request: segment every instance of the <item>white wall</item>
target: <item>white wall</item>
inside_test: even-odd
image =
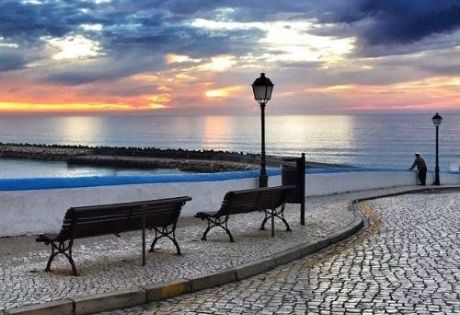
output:
[[[415,172],[390,172],[372,172],[352,172],[332,173],[316,174],[306,177],[306,193],[308,196],[323,195],[353,191],[401,186],[416,185],[416,176]],[[427,183],[431,183],[430,174],[427,174]]]
[[[0,191],[0,236],[8,236],[49,232],[57,232],[61,225],[66,209],[72,206],[79,206],[155,199],[179,196],[190,196],[194,199],[187,203],[182,211],[182,216],[193,216],[195,212],[215,210],[219,207],[226,191],[255,188],[258,182],[257,178],[216,181],[139,184],[77,188],[11,191]],[[411,185],[415,185],[415,172],[345,172],[341,173],[308,174],[306,178],[306,196],[321,195],[369,189]],[[460,174],[441,174],[441,184],[460,184]],[[270,176],[269,186],[281,185],[281,176]],[[430,172],[427,177],[427,183],[431,183],[433,179]]]
[[[0,191],[0,236],[6,236],[52,232],[59,231],[66,211],[69,207],[146,200],[183,196],[190,196],[194,199],[188,202],[184,207],[181,214],[185,216],[193,216],[196,212],[217,210],[221,203],[225,193],[230,190],[238,190],[256,187],[257,178],[206,182],[191,182],[125,185],[106,186],[79,188],[12,191]]]
[[[327,195],[331,194],[373,189],[416,185],[416,171],[360,171],[358,172],[320,173],[306,175],[306,196],[312,196]],[[455,185],[460,184],[460,174],[453,174],[441,173],[440,177],[442,185]],[[281,176],[270,177],[270,186],[281,184]],[[426,182],[429,186],[434,180],[434,176],[433,172],[428,172]]]

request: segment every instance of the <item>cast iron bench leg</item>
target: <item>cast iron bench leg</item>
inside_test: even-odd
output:
[[[201,240],[203,241],[207,241],[207,234],[211,229],[211,228],[216,225],[211,226],[211,222],[210,219],[207,218],[207,221],[208,225],[202,236]]]
[[[52,252],[47,263],[47,265],[45,269],[46,272],[49,272],[51,270],[51,266],[52,262],[57,254],[59,254],[59,252],[55,252],[54,247],[53,245],[52,250]]]
[[[73,240],[70,240],[68,245],[66,247],[65,245],[65,241],[60,241],[57,246],[55,242],[51,242],[49,243],[51,246],[52,252],[50,256],[46,266],[45,271],[48,272],[51,270],[51,266],[52,262],[57,255],[59,254],[63,254],[68,260],[71,265],[72,271],[72,275],[76,276],[78,275],[76,267],[74,261],[72,257],[72,250]]]
[[[283,204],[280,208],[279,210],[274,209],[270,209],[264,210],[265,216],[265,217],[261,225],[260,230],[265,230],[265,225],[268,220],[271,219],[272,225],[272,236],[274,236],[274,231],[273,233],[274,227],[274,218],[276,217],[280,219],[284,224],[286,228],[286,231],[291,231],[291,229],[288,223],[284,217],[284,209],[285,205]]]
[[[261,230],[265,230],[265,224],[270,217],[271,216],[267,215],[267,211],[264,211],[265,218],[263,220],[261,225],[259,229]]]
[[[178,243],[175,236],[175,224],[170,231],[167,227],[162,227],[162,231],[157,228],[153,228],[155,229],[155,237],[151,245],[150,252],[154,252],[154,248],[158,240],[164,237],[166,237],[172,241],[175,246],[177,251],[177,255],[181,255],[181,251]]]
[[[177,251],[177,255],[181,255],[181,251],[178,243],[176,239],[175,238],[175,234],[172,239],[173,242],[175,246]]]
[[[201,240],[206,241],[207,239],[207,235],[208,233],[212,228],[217,226],[222,228],[227,234],[229,236],[230,242],[234,242],[233,236],[228,228],[227,221],[228,223],[228,214],[222,221],[220,217],[216,218],[206,217],[206,219],[208,222],[208,226],[202,236]]]
[[[289,225],[285,219],[284,216],[284,212],[285,204],[283,204],[281,208],[278,212],[274,212],[276,213],[276,217],[277,217],[282,220],[282,221],[285,225],[286,227],[286,231],[291,231],[291,229]]]

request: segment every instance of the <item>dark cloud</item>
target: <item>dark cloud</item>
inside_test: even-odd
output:
[[[420,40],[433,34],[449,32],[460,28],[460,3],[456,0],[387,0],[383,1],[367,0],[355,0],[341,9],[331,16],[332,21],[347,23],[356,26],[358,33],[367,45],[390,44],[405,44]]]
[[[17,53],[16,49],[8,49],[0,47],[0,72],[4,71],[17,70],[23,68],[23,67],[26,63],[26,61],[25,57],[21,54]]]
[[[346,23],[355,27],[355,32],[369,45],[403,43],[416,41],[432,34],[452,31],[460,27],[460,3],[456,0],[391,0],[379,1],[373,0],[325,1],[294,1],[260,0],[249,1],[233,0],[220,1],[210,0],[139,0],[135,1],[119,0],[100,4],[90,1],[77,0],[73,1],[45,1],[41,4],[25,4],[15,0],[1,0],[0,5],[0,36],[26,41],[38,40],[42,36],[58,37],[77,31],[81,32],[80,25],[99,23],[105,27],[102,40],[109,46],[124,41],[128,44],[146,44],[167,45],[173,42],[180,45],[182,40],[187,39],[198,41],[207,40],[204,36],[186,25],[182,22],[198,17],[207,18],[216,18],[216,9],[232,8],[225,13],[225,17],[237,21],[267,21],[283,18],[314,18],[324,22]],[[336,36],[344,29],[336,26],[333,30]],[[228,40],[242,38],[229,33]],[[212,50],[211,40],[200,49],[204,51],[209,45]],[[349,33],[351,29],[347,28],[345,33]],[[244,39],[254,39],[250,36]]]
[[[25,3],[15,0],[2,0],[0,3],[0,36],[22,42],[38,41],[41,36],[62,36],[73,30],[83,23],[93,23],[98,20],[91,15],[83,12],[82,9],[88,8],[88,4],[83,5],[78,1],[44,1],[43,4],[35,4]]]
[[[182,0],[168,1],[156,0],[151,2],[154,6],[168,11],[178,15],[190,17],[200,15],[201,17],[216,18],[216,9],[223,8],[232,8],[226,14],[227,18],[237,21],[267,21],[281,19],[312,18],[324,22],[330,22],[348,24],[355,27],[355,34],[362,38],[368,45],[385,44],[402,44],[419,40],[433,34],[449,32],[460,27],[460,5],[459,0],[359,0],[337,1],[333,0],[313,1],[294,1],[260,0],[249,1],[233,0],[222,1],[202,0]],[[335,37],[341,33],[349,34],[350,29],[346,26],[333,27]]]
[[[196,58],[208,57],[220,54],[245,53],[258,48],[252,44],[257,39],[260,32],[256,30],[240,31],[229,31],[224,34],[211,34],[205,31],[187,26],[177,27],[171,26],[171,27],[153,30],[150,32],[145,31],[141,32],[123,32],[110,30],[105,32],[104,45],[108,51],[116,55],[134,51],[143,52],[147,54],[168,53],[184,54]]]
[[[46,44],[42,39],[48,37],[61,37],[78,34],[82,34],[87,38],[97,41],[103,49],[105,56],[112,62],[108,63],[103,60],[91,62],[91,67],[84,66],[74,67],[63,64],[50,70],[42,79],[61,84],[75,85],[112,78],[118,75],[130,75],[136,71],[159,70],[164,66],[162,58],[155,58],[168,53],[185,54],[195,58],[205,58],[221,54],[233,54],[246,53],[258,48],[253,44],[260,36],[261,30],[234,30],[218,34],[195,28],[189,24],[196,14],[206,15],[219,5],[216,1],[162,1],[140,0],[135,1],[117,0],[100,4],[84,0],[66,1],[62,0],[44,1],[40,4],[22,3],[16,0],[1,0],[0,5],[0,36],[30,51],[39,52]],[[18,56],[9,56],[2,67],[12,69],[23,64]],[[102,31],[83,30],[81,24],[102,24]],[[150,64],[145,62],[147,56],[154,56]]]
[[[136,85],[133,83],[126,83],[120,82],[115,90],[111,84],[107,85],[89,86],[80,92],[81,95],[89,96],[101,94],[106,95],[127,97],[145,95],[151,93],[157,92],[157,86],[154,84],[146,84]]]
[[[246,53],[257,49],[254,44],[261,36],[262,31],[256,29],[238,30],[227,30],[223,32],[209,31],[191,26],[190,22],[195,18],[211,17],[216,18],[213,10],[222,4],[215,1],[163,1],[136,1],[135,10],[131,7],[125,9],[126,1],[119,0],[112,3],[112,7],[117,8],[111,16],[111,20],[105,22],[101,40],[105,48],[114,54],[123,54],[128,51],[140,51],[158,53],[168,53],[185,54],[195,58],[205,58],[219,54]]]
[[[40,73],[39,81],[50,82],[63,85],[77,85],[86,84],[98,81],[115,81],[121,78],[130,76],[134,74],[155,70],[159,70],[163,66],[162,57],[157,54],[141,55],[137,54],[126,54],[117,58],[110,56],[103,57],[88,61],[77,62],[66,64],[66,63],[44,70],[44,73]]]
[[[52,74],[46,77],[44,81],[53,82],[58,84],[67,85],[77,85],[84,84],[106,79],[108,74],[102,72],[96,73],[88,71],[79,71],[76,70],[72,71],[57,72]]]

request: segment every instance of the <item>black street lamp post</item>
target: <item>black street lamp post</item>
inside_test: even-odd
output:
[[[266,171],[265,141],[265,107],[267,102],[271,99],[271,95],[273,90],[273,84],[269,78],[265,77],[265,73],[261,73],[260,77],[255,80],[252,85],[254,96],[256,100],[260,105],[261,111],[261,166],[259,178],[259,187],[267,187],[268,183],[268,177]]]
[[[435,125],[436,129],[436,156],[435,175],[435,179],[433,183],[433,185],[440,185],[440,181],[439,158],[439,127],[441,124],[443,118],[438,114],[440,113],[436,113],[432,118],[433,124]]]

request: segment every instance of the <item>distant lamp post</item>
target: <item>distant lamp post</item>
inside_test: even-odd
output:
[[[261,166],[259,178],[259,187],[267,187],[268,182],[268,178],[266,170],[265,144],[265,107],[267,102],[271,99],[271,95],[273,90],[273,84],[270,79],[265,76],[265,73],[261,73],[260,77],[255,80],[252,85],[254,96],[256,100],[260,105],[261,111]]]
[[[436,129],[436,156],[435,175],[435,179],[433,185],[440,185],[440,181],[439,158],[439,127],[441,124],[443,118],[438,114],[440,113],[436,113],[432,118],[433,124],[435,125]]]

